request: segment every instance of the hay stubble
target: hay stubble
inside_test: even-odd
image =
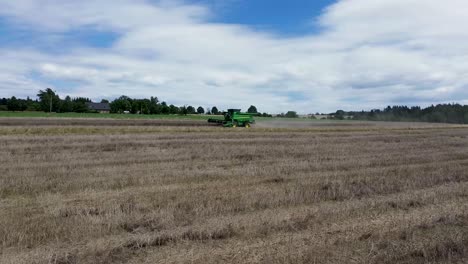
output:
[[[468,129],[461,127],[430,127],[363,129],[331,128],[332,132],[318,129],[280,129],[226,130],[215,128],[113,127],[104,129],[84,127],[65,128],[53,126],[31,128],[16,126],[0,128],[0,157],[1,163],[0,188],[0,263],[324,263],[456,263],[468,260]],[[122,133],[107,133],[111,128]],[[73,128],[78,132],[68,133]]]

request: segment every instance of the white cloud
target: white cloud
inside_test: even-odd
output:
[[[78,1],[68,0],[17,0],[13,1],[4,1],[0,2],[0,14],[9,18],[22,25],[28,26],[33,26],[38,30],[58,32],[65,31],[85,26],[94,27],[100,29],[109,29],[119,31],[124,30],[126,31],[141,27],[149,26],[154,27],[162,27],[167,24],[190,23],[200,21],[209,15],[208,10],[202,6],[172,4],[169,2],[161,2],[157,5],[153,5],[144,0],[102,0],[98,1],[90,0],[82,0]]]
[[[54,54],[31,44],[28,50],[11,48],[0,50],[1,65],[0,90],[10,89],[7,95],[20,94],[14,87],[39,87],[54,84],[49,80],[80,81],[79,85],[68,92],[73,96],[113,97],[123,94],[134,96],[157,96],[172,103],[208,106],[215,104],[222,108],[241,106],[245,108],[254,103],[262,111],[279,112],[294,109],[300,112],[333,111],[339,108],[359,110],[400,103],[409,104],[426,104],[442,102],[467,102],[468,68],[468,33],[463,27],[468,21],[468,2],[460,0],[343,0],[327,8],[318,21],[324,28],[322,32],[298,37],[284,37],[252,29],[247,26],[213,23],[209,20],[214,14],[206,7],[181,3],[120,0],[114,1],[30,0],[0,1],[0,13],[15,25],[54,36],[81,28],[115,32],[120,36],[111,48],[93,49],[79,46],[64,54]]]

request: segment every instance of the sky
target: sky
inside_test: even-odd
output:
[[[35,97],[38,90],[50,87],[62,96],[87,97],[97,101],[103,98],[112,100],[123,94],[137,99],[154,96],[171,104],[209,107],[246,109],[253,104],[262,112],[277,113],[293,110],[303,114],[319,112],[333,112],[339,109],[350,110],[366,110],[394,105],[425,106],[440,103],[468,103],[468,0],[291,0],[287,1],[255,0],[41,0],[0,0],[0,97]]]

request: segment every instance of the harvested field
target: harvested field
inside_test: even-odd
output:
[[[256,127],[265,128],[337,128],[358,128],[363,129],[367,128],[382,129],[403,129],[407,128],[411,129],[413,128],[417,129],[428,128],[445,128],[450,125],[440,123],[408,122],[378,122],[366,121],[344,120],[340,121],[332,120],[323,120],[299,119],[286,119],[284,120],[276,118],[266,118],[256,123]]]
[[[120,119],[98,118],[0,118],[0,126],[192,126],[211,126],[204,120],[185,120],[151,119]]]
[[[16,123],[10,126],[0,125],[0,263],[466,263],[468,259],[468,127],[424,124],[368,123],[364,125],[335,125],[287,128],[257,127],[253,129],[225,129],[214,127],[183,127],[132,125],[125,124],[92,127],[82,124],[24,125]]]

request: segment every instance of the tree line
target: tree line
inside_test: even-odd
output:
[[[22,99],[14,97],[8,98],[0,98],[0,111],[39,111],[61,113],[66,113],[70,112],[83,113],[96,112],[88,108],[87,103],[92,103],[89,98],[80,97],[72,98],[68,95],[63,99],[52,89],[49,88],[39,91],[35,100],[30,98]],[[218,115],[223,113],[216,106],[205,108],[201,106],[196,107],[188,105],[180,106],[176,106],[163,101],[161,102],[157,97],[153,97],[142,99],[136,99],[123,95],[118,98],[110,102],[104,99],[100,102],[109,104],[111,113],[142,114],[177,114],[181,115],[194,114],[199,114]],[[252,105],[248,108],[248,113],[256,114],[261,116],[270,117],[272,116],[266,113],[260,114],[256,107]]]
[[[200,106],[196,108],[192,106],[181,106],[181,107],[170,104],[164,101],[160,102],[157,97],[153,97],[142,99],[136,99],[128,97],[123,95],[116,99],[110,103],[110,113],[119,113],[142,114],[185,114],[183,115],[192,114],[219,114],[220,112],[216,106],[209,108],[205,109]]]
[[[339,110],[334,113],[330,114],[330,118],[342,120],[344,119],[378,121],[397,121],[447,123],[468,124],[468,105],[452,104],[439,104],[423,108],[416,106],[411,107],[405,106],[389,106],[383,109],[375,109],[368,111],[347,111]],[[71,98],[69,95],[62,99],[56,92],[49,88],[38,91],[37,99],[32,99],[28,97],[24,99],[14,97],[8,98],[0,98],[0,111],[38,111],[62,113],[72,112],[81,113],[94,112],[89,109],[87,104],[91,102],[90,98],[80,97]],[[110,102],[104,99],[100,102],[109,104],[111,113],[146,114],[177,114],[181,115],[194,114],[199,114],[218,115],[223,113],[216,106],[205,108],[201,106],[196,107],[188,105],[180,106],[169,104],[164,101],[160,102],[157,97],[153,97],[142,99],[135,99],[124,95]],[[272,117],[269,113],[260,113],[255,106],[251,105],[246,112],[259,116]],[[295,111],[287,111],[289,112],[276,115],[276,117],[297,118],[298,116]]]
[[[406,106],[389,106],[384,109],[375,109],[368,111],[360,111],[358,112],[354,111],[346,112],[342,110],[339,110],[333,115],[335,119],[351,119],[358,120],[381,121],[397,121],[420,122],[445,123],[468,124],[468,105],[452,104],[439,104],[434,106],[434,105],[424,108],[417,106],[410,107]]]
[[[69,95],[62,99],[51,89],[44,90],[40,90],[37,95],[37,99],[34,100],[29,97],[25,99],[17,98],[14,95],[10,98],[0,98],[0,111],[34,111],[55,112],[60,113],[71,112],[84,113],[89,111],[87,104],[92,101],[88,98],[81,97],[71,98]]]

